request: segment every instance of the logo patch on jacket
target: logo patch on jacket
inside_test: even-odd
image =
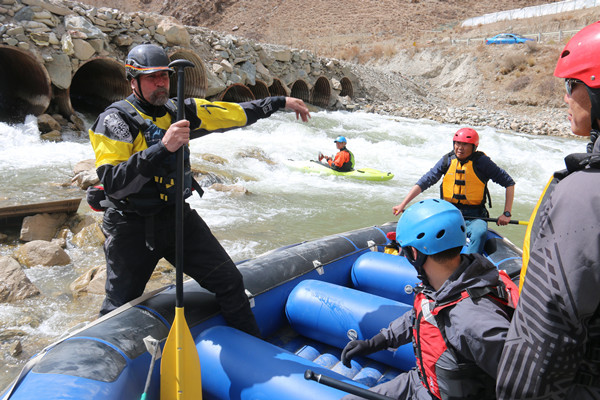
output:
[[[119,114],[115,112],[108,115],[104,118],[104,125],[109,137],[116,140],[131,143],[133,142],[133,140],[129,127]]]

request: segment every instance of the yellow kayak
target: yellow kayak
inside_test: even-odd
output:
[[[386,181],[391,180],[394,176],[394,174],[390,172],[385,172],[372,168],[364,167],[366,168],[357,168],[351,171],[346,172],[342,172],[334,170],[324,164],[314,160],[303,161],[287,160],[284,164],[291,169],[307,173],[311,173],[327,175],[341,176],[359,180],[374,181]]]

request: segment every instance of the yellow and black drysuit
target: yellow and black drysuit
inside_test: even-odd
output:
[[[568,155],[565,159],[567,169],[554,174],[539,200],[530,219],[524,245],[521,296],[508,334],[499,369],[497,384],[497,399],[600,399],[600,189],[600,153]]]
[[[124,101],[113,103],[98,118],[89,131],[90,140],[95,152],[97,172],[106,194],[103,230],[106,236],[104,247],[107,264],[106,297],[99,313],[104,314],[141,295],[158,261],[163,257],[175,265],[175,200],[176,154],[168,151],[161,140],[174,118],[176,106],[173,99],[165,106],[153,106],[131,95]],[[184,273],[192,277],[202,286],[215,294],[223,315],[230,325],[255,335],[260,334],[245,292],[242,276],[231,259],[199,215],[186,204],[184,210]],[[185,118],[190,121],[190,137],[194,139],[207,134],[249,125],[285,107],[285,97],[279,96],[239,104],[192,99],[185,99]],[[191,196],[193,185],[189,161],[189,148],[185,145],[185,197]]]

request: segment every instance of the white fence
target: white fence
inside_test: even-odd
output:
[[[581,29],[575,30],[569,30],[553,32],[541,32],[537,33],[525,34],[519,35],[522,36],[531,38],[541,43],[553,40],[559,43],[566,39],[571,37]],[[467,45],[474,44],[485,43],[486,38],[469,38],[465,39],[452,39],[452,44],[466,43]]]
[[[474,26],[509,20],[529,18],[555,14],[575,10],[600,6],[600,0],[569,0],[558,2],[535,6],[487,14],[481,16],[468,19],[463,22],[460,26]]]

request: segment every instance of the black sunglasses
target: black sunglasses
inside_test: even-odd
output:
[[[583,83],[583,81],[576,79],[570,78],[566,78],[565,81],[565,86],[568,97],[570,97],[572,96],[572,92],[574,85]]]

